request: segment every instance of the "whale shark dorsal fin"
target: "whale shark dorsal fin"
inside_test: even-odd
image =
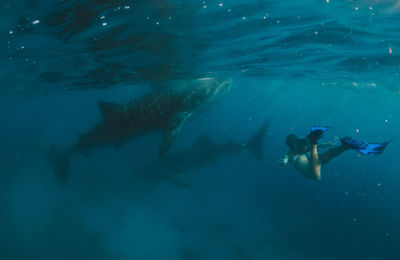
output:
[[[162,155],[166,153],[173,143],[176,137],[180,132],[182,127],[185,122],[191,115],[191,113],[187,112],[180,112],[173,115],[169,118],[168,119],[166,124],[163,129],[163,135],[162,140],[159,146],[158,151],[159,155]]]
[[[116,114],[120,112],[120,105],[110,102],[102,101],[98,101],[98,106],[100,110],[104,121],[108,121],[113,118]]]

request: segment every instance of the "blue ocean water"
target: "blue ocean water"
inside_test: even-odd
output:
[[[2,0],[0,4],[0,76],[2,80],[0,86],[0,209],[0,259],[164,259],[168,260],[229,259],[400,259],[400,219],[400,165],[396,148],[400,134],[399,75],[400,69],[400,2],[393,0],[301,0],[297,1],[231,0],[222,1],[146,0],[58,0]],[[124,103],[148,93],[201,78],[232,77],[233,89],[209,107],[196,113],[186,122],[166,157],[194,148],[199,137],[206,135],[213,144],[246,143],[266,119],[269,123],[263,146],[264,156],[259,161],[246,149],[212,158],[213,149],[208,160],[186,161],[187,171],[178,174],[182,185],[158,175],[160,168],[150,173],[151,178],[135,178],[143,165],[162,165],[156,151],[161,139],[160,132],[148,133],[117,148],[110,146],[94,150],[89,156],[79,155],[71,157],[68,184],[60,186],[48,158],[54,146],[66,149],[74,144],[80,136],[102,120],[97,101]],[[382,155],[374,157],[359,156],[356,151],[347,151],[323,167],[321,181],[306,180],[291,165],[284,167],[278,162],[286,152],[285,137],[292,133],[304,136],[312,125],[332,126],[323,139],[347,136],[373,142],[392,140]]]

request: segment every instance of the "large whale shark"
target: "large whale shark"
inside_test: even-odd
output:
[[[163,179],[171,182],[179,186],[187,186],[189,185],[185,178],[186,173],[194,171],[214,162],[223,157],[232,154],[248,149],[255,158],[261,160],[263,156],[263,147],[265,135],[268,130],[268,121],[265,121],[255,134],[245,143],[241,144],[231,140],[225,143],[219,144],[214,143],[207,135],[200,136],[194,144],[190,147],[151,161],[139,167],[135,170],[134,177],[137,179],[147,179],[151,180],[156,179]]]
[[[85,134],[80,135],[78,142],[67,150],[61,153],[56,151],[50,152],[50,159],[57,177],[61,184],[65,184],[68,178],[69,158],[74,155],[81,153],[86,154],[93,149],[110,145],[118,147],[127,142],[128,140],[155,130],[159,130],[163,133],[161,142],[158,148],[158,154],[163,155],[168,151],[185,122],[196,111],[208,105],[213,101],[227,93],[232,87],[232,79],[206,78],[200,78],[164,88],[133,100],[126,104],[117,104],[99,100],[98,105],[102,115],[102,121]]]

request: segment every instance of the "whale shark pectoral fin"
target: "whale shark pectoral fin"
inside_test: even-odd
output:
[[[104,121],[108,121],[113,118],[116,114],[120,112],[120,105],[114,103],[103,101],[98,101],[98,106],[100,110]]]
[[[185,112],[179,112],[170,117],[167,122],[163,130],[163,137],[158,149],[158,152],[160,156],[165,154],[171,146],[173,143],[176,137],[180,132],[182,127],[185,122],[191,115],[191,113]]]
[[[69,161],[70,153],[67,151],[62,151],[55,147],[52,147],[48,152],[47,160],[48,159],[51,165],[52,166],[57,179],[59,182],[61,186],[65,186],[67,184],[69,172]]]

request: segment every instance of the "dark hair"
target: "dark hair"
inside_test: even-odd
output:
[[[308,152],[309,150],[309,144],[307,140],[305,139],[299,139],[296,135],[292,134],[291,134],[286,137],[286,141],[285,142],[287,146],[288,146],[290,151],[296,154],[303,154]]]

